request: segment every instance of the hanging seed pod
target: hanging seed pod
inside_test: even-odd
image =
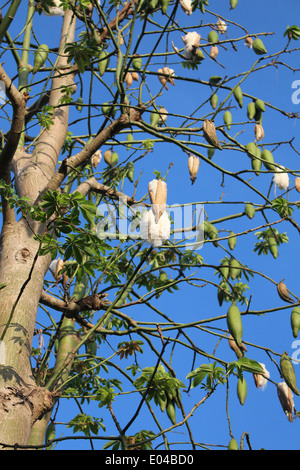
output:
[[[278,248],[276,240],[274,236],[272,235],[271,235],[267,238],[269,249],[274,259],[276,259],[278,256]]]
[[[264,136],[264,130],[261,124],[255,124],[254,129],[255,138],[255,142],[262,140]]]
[[[210,57],[214,59],[218,56],[219,52],[219,50],[217,46],[215,45],[214,44],[211,48],[210,53]]]
[[[299,331],[300,327],[300,308],[298,307],[294,307],[294,308],[292,311],[290,321],[291,322],[291,326],[294,338],[297,338],[298,336]]]
[[[225,22],[225,21],[221,20],[223,19],[218,18],[218,20],[216,24],[217,25],[217,29],[220,34],[225,34],[227,30],[227,26]]]
[[[111,159],[112,153],[111,149],[109,149],[105,151],[103,157],[104,155],[104,160],[110,167],[111,165]]]
[[[280,367],[282,375],[285,381],[291,390],[299,397],[300,393],[297,387],[296,381],[296,377],[294,367],[291,361],[288,356],[286,351],[285,350],[281,357],[280,362]]]
[[[96,169],[101,160],[102,156],[102,154],[101,150],[98,150],[93,154],[92,159],[92,166]]]
[[[159,109],[159,122],[160,124],[166,121],[167,119],[167,114],[168,114],[167,110],[163,107],[160,106]]]
[[[166,13],[169,3],[170,0],[161,0],[161,9],[163,14],[167,14]]]
[[[297,192],[300,192],[300,177],[295,177],[295,188]]]
[[[228,245],[231,250],[234,250],[235,247],[237,242],[237,238],[235,234],[231,231],[229,235],[228,241]]]
[[[239,347],[234,339],[233,338],[231,334],[228,339],[228,343],[230,347],[235,353],[238,359],[244,356],[244,352],[247,352],[247,349],[244,343],[241,343],[240,347]]]
[[[216,108],[218,104],[218,96],[215,94],[213,94],[210,99],[210,103],[213,109],[217,109]]]
[[[213,75],[215,76],[211,76],[209,79],[209,84],[213,86],[217,85],[222,79],[222,78],[223,77],[219,76]]]
[[[167,399],[166,410],[167,415],[173,425],[177,424],[176,423],[176,412],[175,408],[174,401],[168,397]]]
[[[207,152],[208,158],[211,160],[215,152],[215,148],[213,147],[208,147]]]
[[[126,175],[130,182],[133,183],[134,175],[134,166],[133,162],[129,161],[126,166],[127,173]]]
[[[237,8],[236,7],[238,3],[238,0],[230,0],[230,3],[231,9]]]
[[[220,271],[222,275],[225,279],[228,279],[229,275],[230,265],[230,261],[228,259],[224,259],[221,264],[220,269]]]
[[[164,87],[167,91],[168,90],[167,81],[167,77],[163,76],[165,75],[161,75],[159,74],[163,73],[163,69],[161,68],[159,68],[157,72],[159,73],[158,78],[160,82]]]
[[[222,306],[224,299],[225,301],[228,297],[228,294],[230,294],[230,288],[226,281],[224,279],[219,285],[217,294],[219,305]]]
[[[208,42],[209,42],[213,44],[217,44],[219,42],[219,38],[218,34],[215,30],[211,30],[208,35]]]
[[[287,287],[283,281],[282,279],[277,285],[277,291],[280,298],[284,301],[288,303],[294,303],[289,294]]]
[[[175,71],[174,70],[169,68],[170,67],[164,67],[162,70],[163,73],[168,75],[167,80],[167,82],[171,83],[174,87],[175,86],[175,82],[173,77],[175,73]]]
[[[229,332],[239,347],[241,347],[242,343],[243,328],[242,323],[241,316],[240,312],[238,308],[235,304],[232,304],[229,308],[227,314],[227,324]]]
[[[284,412],[285,413],[287,417],[289,422],[293,422],[294,403],[293,398],[292,392],[291,390],[285,382],[281,382],[276,385],[277,389],[277,394]]]
[[[83,106],[82,106],[84,103],[83,99],[81,98],[83,97],[79,97],[76,102],[76,108],[80,113],[82,110]]]
[[[127,72],[124,78],[124,82],[125,82],[127,86],[126,87],[127,91],[129,89],[133,82],[133,78],[131,73],[129,72]]]
[[[32,70],[33,74],[34,74],[43,66],[47,59],[49,53],[49,49],[47,45],[45,44],[41,44],[34,53],[34,66]]]
[[[262,40],[260,38],[256,38],[253,42],[252,46],[254,51],[257,55],[263,55],[267,53],[267,51]]]
[[[263,100],[259,99],[258,98],[255,102],[255,105],[256,109],[262,112],[265,112],[265,104]]]
[[[111,156],[111,161],[110,165],[111,167],[115,167],[118,163],[119,159],[119,157],[117,153],[117,152],[114,151]]]
[[[188,163],[188,168],[192,185],[193,185],[196,179],[197,174],[199,169],[200,164],[200,160],[199,157],[195,156],[196,155],[189,154]]]
[[[126,138],[127,143],[126,146],[128,151],[131,148],[134,141],[134,137],[133,137],[132,133],[129,133],[127,136],[127,140]]]
[[[232,437],[228,445],[228,450],[239,450],[239,447],[237,441],[233,438]]]
[[[259,147],[256,146],[256,156],[254,157],[252,157],[251,162],[252,169],[254,170],[256,175],[259,176],[262,164],[261,156],[261,152],[259,148]]]
[[[250,203],[247,203],[245,206],[245,213],[248,217],[249,219],[253,219],[255,215],[255,210],[254,206]]]
[[[217,148],[221,150],[222,150],[222,148],[216,134],[216,130],[213,121],[212,121],[205,119],[203,125],[203,130],[204,136],[207,142]]]
[[[148,191],[152,207],[152,210],[155,217],[155,223],[158,223],[160,218],[164,212],[166,207],[167,195],[167,184],[160,179],[154,179],[149,183],[148,187]]]
[[[59,274],[61,270],[62,270],[64,266],[64,262],[60,257],[52,261],[49,267],[49,269],[51,272],[56,282],[59,282],[61,280],[62,276],[62,274]]]
[[[262,162],[265,167],[267,170],[276,171],[276,168],[274,164],[274,159],[272,154],[270,150],[265,149],[264,148],[261,154]]]
[[[192,6],[191,1],[185,0],[180,0],[180,4],[183,11],[189,16],[192,14]]]
[[[241,266],[239,262],[239,261],[234,258],[232,258],[232,259],[230,262],[230,269],[229,271],[231,279],[234,280],[238,277],[240,276],[241,270]]]
[[[102,107],[101,107],[103,115],[106,117],[112,116],[110,117],[114,118],[115,116],[116,111],[115,107],[107,102],[106,102],[104,103],[103,103]]]
[[[249,103],[247,107],[247,116],[249,120],[251,120],[255,117],[256,111],[256,107],[254,102],[253,101]]]
[[[262,366],[263,372],[262,374],[256,373],[253,374],[254,381],[256,386],[256,388],[260,388],[264,389],[265,388],[267,384],[267,380],[270,376],[270,374],[267,370],[264,364],[260,363],[261,368]]]
[[[205,57],[203,51],[202,52],[201,48],[197,48],[195,59],[199,61],[205,60],[204,59]]]
[[[239,377],[237,385],[237,394],[241,405],[244,405],[247,395],[247,385],[246,381],[244,377]]]
[[[151,124],[153,127],[157,127],[157,126],[159,122],[160,117],[158,112],[154,111],[153,110],[150,116],[150,120]]]
[[[254,142],[249,142],[246,146],[246,148],[245,146],[248,155],[251,159],[256,156],[256,152],[257,146]]]
[[[233,94],[240,108],[242,108],[243,104],[243,94],[240,86],[237,86],[234,90]]]
[[[212,240],[219,238],[218,231],[214,225],[210,223],[207,222],[206,226],[206,230],[208,238]],[[218,246],[218,242],[216,241],[213,242],[213,243],[216,247]]]
[[[98,67],[99,75],[102,77],[104,74],[109,65],[110,59],[109,55],[106,49],[103,51],[102,51],[99,57]]]
[[[150,0],[150,4],[149,2],[150,7],[154,10],[157,6],[159,2],[159,0]]]
[[[249,37],[246,37],[245,41],[245,45],[250,49],[252,49],[253,45],[253,41],[252,37],[248,36]]]
[[[136,72],[131,72],[131,73],[133,80],[138,82],[139,80],[139,74]]]
[[[230,130],[232,122],[232,115],[230,111],[228,110],[224,112],[223,118],[224,124],[225,124],[227,129]]]
[[[141,70],[142,66],[142,61],[141,57],[137,56],[135,56],[132,61],[132,67],[136,70],[138,71]]]

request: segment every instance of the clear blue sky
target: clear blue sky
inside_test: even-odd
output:
[[[248,376],[248,395],[244,407],[239,404],[234,390],[236,383],[233,377],[230,383],[231,393],[229,402],[231,423],[234,435],[238,441],[243,432],[249,433],[253,449],[299,449],[299,420],[289,423],[281,408],[274,385],[270,383],[264,392],[255,388],[253,378]],[[244,201],[251,193],[241,192],[241,186],[231,179],[225,177],[225,187],[221,188],[222,176],[203,161],[195,185],[190,185],[186,159],[180,149],[159,148],[136,165],[136,174],[143,170],[140,186],[140,195],[144,194],[153,171],[158,169],[164,174],[172,161],[173,166],[168,176],[168,204],[218,200],[222,192],[225,201]],[[241,24],[251,33],[276,32],[274,36],[263,38],[269,54],[283,49],[286,43],[283,34],[288,25],[296,24],[300,17],[300,5],[298,0],[264,0],[240,1],[235,11],[229,11],[229,0],[212,0],[209,8],[232,21]],[[241,262],[258,271],[262,271],[271,278],[279,281],[283,278],[291,291],[300,296],[298,276],[299,256],[298,244],[299,234],[289,224],[280,225],[280,232],[287,231],[291,243],[280,246],[280,256],[276,261],[270,256],[257,256],[252,250],[256,241],[254,234],[239,239],[234,254]],[[172,296],[161,296],[156,306],[177,321],[195,321],[200,318],[207,318],[226,313],[228,305],[218,306],[215,288],[201,289],[186,288]],[[285,350],[292,356],[294,339],[290,327],[290,308],[262,316],[250,316],[243,319],[245,340],[280,353]],[[300,80],[300,72],[293,73],[287,67],[279,66],[257,72],[243,83],[243,90],[260,98],[283,110],[298,113],[300,108],[291,101],[293,80]],[[206,444],[226,445],[229,440],[228,427],[225,412],[225,391],[221,385],[214,396],[198,409],[190,421],[195,441]],[[237,54],[233,51],[220,52],[218,60],[227,67],[222,68],[208,59],[204,61],[198,71],[188,72],[192,76],[206,80],[213,75],[231,76],[237,73],[247,71],[257,57],[240,42]],[[169,113],[187,114],[195,109],[196,105],[209,97],[210,90],[188,84],[182,86],[178,85],[169,89],[157,103],[165,106]],[[299,122],[286,118],[279,118],[279,114],[268,109],[264,117],[265,142],[289,141],[294,136],[293,146],[300,152]],[[257,311],[275,306],[284,306],[278,299],[275,286],[262,278],[251,280],[252,309]],[[55,31],[59,34],[62,18],[46,18],[42,16],[36,18],[34,29],[40,41],[55,46]],[[215,152],[214,161],[231,169],[240,169],[249,164],[248,159],[236,151]],[[175,353],[172,361],[180,379],[187,383],[185,379],[192,366],[192,354],[184,356],[179,348],[175,349]],[[298,170],[298,156],[286,145],[282,145],[274,154],[276,162],[294,170]],[[277,370],[264,351],[249,346],[247,356],[265,364],[275,382],[281,381]],[[136,406],[129,395],[122,403],[122,407],[115,406],[115,412],[123,426],[129,420]],[[205,208],[210,219],[218,218],[234,210],[241,211],[243,206],[220,207],[206,204]],[[247,220],[227,222],[223,227],[237,232],[242,228],[252,228],[264,223],[263,219],[255,218],[251,223]],[[141,419],[129,429],[132,434],[142,429],[155,429],[148,411],[144,407]],[[192,334],[195,344],[211,353],[216,345],[196,329]],[[95,405],[87,413],[103,418],[109,434],[117,434],[109,415]],[[223,253],[213,247],[205,248],[200,253],[207,263],[218,264]],[[62,401],[56,421],[66,421],[74,416],[68,401]],[[229,361],[236,359],[224,340],[217,348],[216,355]],[[183,442],[188,439],[185,426],[176,429],[170,441]],[[299,51],[292,55],[283,55],[282,60],[294,68],[299,66]],[[186,26],[194,25],[203,18],[199,12],[189,17],[179,14]],[[191,408],[203,395],[204,391],[198,388],[189,392],[189,404]],[[89,448],[88,442],[71,441],[56,448]],[[253,139],[253,125],[237,138],[243,145]],[[261,191],[267,192],[271,179],[269,175],[254,182]],[[233,111],[234,119],[241,122],[245,119],[247,100],[242,111]],[[21,7],[15,24],[16,30],[23,22],[26,1]],[[150,321],[149,312],[141,308],[136,311],[136,318]],[[231,24],[228,28],[228,37],[238,37],[242,32]],[[171,64],[177,74],[185,73],[179,64]],[[68,435],[67,429],[59,425],[57,435]],[[225,321],[213,323],[216,328],[226,328]],[[299,198],[294,189],[289,196],[292,201]],[[141,366],[148,366],[147,357],[141,357]],[[295,369],[300,384],[300,365],[296,365]],[[300,47],[300,42],[293,41],[289,47]],[[294,396],[296,409],[299,409],[299,398]],[[216,125],[222,124],[222,116],[217,116]],[[204,279],[207,273],[200,271],[198,275]],[[178,48],[183,44],[178,33]],[[170,422],[163,418],[161,422],[168,426]],[[95,442],[95,448],[101,448],[103,444]],[[299,224],[299,217],[295,212],[295,219]],[[198,357],[195,367],[201,364]],[[185,448],[174,444],[175,449]],[[167,120],[171,126],[172,116]],[[209,112],[209,105],[204,109]]]

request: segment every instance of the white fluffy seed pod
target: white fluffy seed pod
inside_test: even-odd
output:
[[[187,59],[191,59],[195,58],[197,50],[200,44],[200,40],[201,38],[200,34],[194,31],[195,32],[190,32],[188,33],[184,36],[182,36],[182,39],[185,45],[184,50],[184,55]]]
[[[93,154],[92,159],[92,164],[95,169],[96,169],[102,158],[102,151],[100,150],[98,150]]]
[[[51,272],[56,281],[59,281],[61,278],[63,276],[58,274],[61,269],[62,269],[64,265],[64,262],[60,257],[52,261],[49,267],[49,269]]]
[[[255,141],[256,142],[262,140],[264,136],[264,130],[261,124],[256,123],[254,127]]]
[[[210,57],[215,58],[218,56],[219,50],[217,46],[215,45],[214,44],[211,48],[210,53]]]
[[[222,34],[226,33],[227,29],[227,25],[226,24],[224,20],[223,22],[223,20],[219,18],[216,24],[217,24],[217,29],[220,34]]]
[[[166,207],[167,195],[167,184],[160,179],[154,179],[149,183],[148,188],[149,195],[152,206],[152,211],[155,217],[156,224],[164,212]]]
[[[288,386],[285,382],[282,382],[277,384],[277,394],[284,412],[288,418],[289,422],[293,422],[293,416],[294,406],[293,395],[290,388]]]
[[[263,370],[263,373],[261,374],[253,374],[254,379],[256,387],[256,388],[260,388],[263,390],[264,390],[267,384],[268,380],[266,380],[270,377],[270,373],[267,370],[265,366],[265,364],[261,363],[260,364]]]
[[[252,37],[246,37],[245,42],[244,44],[250,49],[252,49],[253,41]]]
[[[192,1],[190,0],[180,0],[180,4],[182,9],[186,14],[190,16],[192,13]]]
[[[199,168],[200,164],[200,160],[197,156],[190,154],[188,160],[188,167],[192,184],[194,184]]]
[[[151,209],[143,214],[140,224],[140,229],[141,237],[150,244],[154,247],[158,247],[162,245],[164,241],[170,238],[170,232],[171,224],[169,216],[167,212],[163,212],[157,224],[156,222],[155,215]]]
[[[279,168],[276,169],[276,173],[274,173],[273,177],[273,181],[276,187],[280,190],[287,190],[289,187],[289,178],[288,173],[284,173],[285,169],[284,167],[280,165],[280,167],[282,170],[281,172]]]

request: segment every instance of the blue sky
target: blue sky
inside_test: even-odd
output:
[[[154,151],[136,164],[136,174],[143,170],[138,192],[140,196],[146,192],[148,181],[153,179],[153,171],[158,170],[165,174],[171,161],[173,165],[167,177],[169,204],[203,201],[210,220],[244,210],[242,202],[250,198],[260,204],[260,199],[230,177],[225,177],[223,188],[221,174],[203,160],[195,185],[190,185],[186,157],[180,149],[166,145],[154,147]],[[230,396],[229,405],[232,430],[238,442],[243,432],[249,433],[253,449],[299,449],[299,418],[290,424],[285,417],[278,400],[275,386],[270,382],[265,391],[256,390],[252,376],[247,377],[248,395],[244,406],[239,405],[235,391],[236,383],[234,376],[230,382]],[[245,27],[249,33],[272,32],[277,33],[263,39],[269,55],[281,50],[287,45],[283,33],[288,25],[296,24],[300,16],[300,5],[297,0],[279,1],[266,0],[240,1],[236,9],[230,12],[228,0],[212,0],[209,8],[224,17]],[[299,345],[294,343],[290,325],[290,308],[259,316],[253,314],[243,318],[245,341],[262,347],[258,348],[248,346],[247,356],[265,364],[275,382],[281,381],[276,367],[262,348],[269,348],[276,353],[281,353],[285,350],[291,355]],[[241,262],[279,282],[283,278],[291,291],[299,296],[298,268],[299,264],[298,233],[289,223],[280,225],[280,232],[287,232],[290,242],[280,246],[280,256],[275,260],[270,256],[258,256],[252,251],[257,240],[254,233],[239,238],[234,253]],[[179,323],[226,314],[228,304],[219,307],[215,288],[209,286],[204,289],[187,287],[172,295],[161,296],[155,305]],[[298,113],[300,104],[292,103],[293,81],[300,80],[300,72],[294,72],[285,65],[269,67],[253,74],[242,85],[243,91],[260,98],[278,108],[293,113]],[[198,409],[190,421],[195,441],[206,444],[226,445],[229,440],[228,427],[225,411],[225,387],[219,386],[217,392]],[[221,67],[207,58],[197,71],[188,71],[189,76],[206,80],[213,75],[230,76],[247,71],[257,58],[253,51],[247,49],[241,40],[236,53],[229,45],[226,53],[222,49],[217,59],[226,67]],[[169,113],[189,115],[204,100],[210,96],[211,89],[186,82],[170,88],[156,103],[165,106]],[[290,119],[267,107],[263,122],[266,137],[262,143],[287,142],[294,138],[293,145],[300,152],[299,121]],[[285,305],[278,299],[275,285],[259,276],[250,282],[252,296],[251,309],[257,311]],[[34,30],[40,41],[55,47],[55,34],[59,34],[62,18],[37,17],[34,24]],[[198,357],[194,367],[192,352],[186,354],[179,345],[175,349],[172,361],[180,379],[187,383],[186,376],[192,369],[207,361]],[[231,150],[215,151],[214,162],[232,171],[249,167],[249,161],[245,155]],[[287,143],[279,146],[274,153],[275,161],[293,170],[299,170],[298,156]],[[137,406],[130,395],[123,397],[120,405],[115,404],[115,412],[123,426],[127,423]],[[236,232],[264,224],[264,219],[256,217],[251,221],[245,218],[226,222],[222,228]],[[211,340],[210,335],[194,330],[191,335],[198,347],[213,353],[217,340]],[[144,407],[140,418],[129,430],[133,434],[141,429],[156,429],[149,413]],[[198,252],[208,264],[217,264],[224,254],[210,245]],[[110,417],[104,409],[93,406],[86,413],[103,418],[109,434],[117,434]],[[66,422],[74,416],[74,409],[65,399],[61,404],[57,418],[57,422]],[[236,358],[223,340],[216,349],[216,356],[230,361]],[[187,27],[198,24],[203,17],[198,12],[188,17],[181,12],[178,17]],[[243,145],[253,140],[253,125],[245,125],[238,139]],[[199,387],[189,391],[187,411],[203,396],[204,392]],[[183,426],[174,431],[170,442],[188,442],[187,429]],[[292,55],[287,54],[280,56],[283,62],[293,68],[299,67],[299,50]],[[253,183],[262,192],[267,193],[272,176],[265,174]],[[147,309],[137,308],[132,314],[138,320],[158,321],[159,317],[150,317]],[[89,448],[88,442],[69,441],[56,448]],[[235,122],[245,122],[247,99],[242,110],[232,110]],[[23,21],[26,1],[21,7],[13,27],[16,32]],[[223,201],[237,201],[236,205],[217,205],[204,202],[218,200],[223,192]],[[228,37],[241,37],[241,30],[232,24],[228,28]],[[179,62],[173,64],[171,58],[170,65],[178,76],[185,73]],[[153,365],[145,354],[140,360],[141,367]],[[226,329],[225,320],[213,322],[213,327]],[[57,435],[70,434],[63,425],[58,425]],[[106,100],[104,91],[97,88],[94,93],[99,93],[99,102]],[[298,200],[298,193],[292,189],[289,196],[290,200]],[[209,271],[199,270],[198,277],[205,278]],[[179,32],[175,46],[183,47]],[[216,117],[216,125],[222,125],[222,114]],[[300,382],[300,365],[295,365],[296,374]],[[184,444],[174,444],[174,449],[186,448]],[[147,52],[147,43],[141,45],[141,52]],[[168,123],[176,122],[176,117],[168,116]],[[124,192],[133,190],[129,184],[124,186]],[[300,43],[293,41],[289,47],[299,47]],[[152,82],[157,89],[159,83],[155,76]],[[162,415],[161,422],[168,426],[168,420]],[[299,398],[295,397],[295,408],[299,409]],[[12,64],[5,62],[4,67],[12,70]],[[95,448],[102,448],[102,443],[95,443]],[[295,212],[295,219],[299,224],[299,215]],[[205,108],[205,113],[210,111],[209,103]],[[220,93],[220,100],[227,95]],[[165,354],[171,354],[171,346]],[[236,84],[237,80],[233,80],[230,85]],[[293,187],[293,175],[290,179]],[[98,128],[96,121],[94,131]]]

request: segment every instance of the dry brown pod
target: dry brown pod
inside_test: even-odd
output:
[[[174,73],[175,73],[173,69],[171,69],[167,66],[162,69],[162,71],[163,73],[169,75],[167,78],[167,82],[171,83],[174,87],[175,86],[175,82],[173,77]]]
[[[221,150],[222,150],[222,148],[216,134],[216,130],[213,121],[206,119],[203,124],[203,130],[204,136],[207,142],[211,145]]]
[[[200,164],[200,160],[199,157],[191,154],[189,154],[188,163],[188,167],[192,184],[194,184],[199,168]]]
[[[131,72],[131,73],[133,80],[138,81],[139,81],[139,74],[138,73],[134,71],[135,72]]]
[[[251,49],[253,44],[253,40],[252,37],[246,37],[245,41],[245,45],[250,49]]]
[[[241,343],[241,346],[239,347],[233,337],[230,334],[228,341],[228,343],[230,347],[235,353],[238,358],[240,358],[244,356],[244,352],[247,352],[247,349],[244,343]]]
[[[164,212],[166,207],[167,195],[167,186],[165,182],[160,179],[156,180],[156,179],[150,182],[148,186],[148,191],[150,199],[152,206],[152,210],[154,214],[155,218],[155,223],[157,224],[161,216]]]
[[[255,141],[256,142],[262,140],[264,136],[264,130],[261,124],[256,123],[254,127]]]
[[[276,385],[277,387],[277,394],[284,412],[286,415],[289,422],[293,422],[294,403],[293,398],[292,392],[291,390],[285,382],[281,382]]]
[[[132,74],[129,72],[127,72],[125,76],[124,81],[126,83],[127,87],[127,89],[132,85],[133,79]]]
[[[283,281],[284,279],[277,284],[277,291],[279,295],[280,298],[284,301],[288,303],[292,303],[293,304],[294,302],[290,296],[288,292],[288,290],[284,282]]]
[[[102,154],[101,150],[98,150],[93,154],[92,159],[92,164],[95,169],[96,169],[101,160],[102,156]]]
[[[210,57],[215,58],[218,56],[219,50],[217,46],[215,45],[214,44],[211,48],[210,53]]]
[[[161,68],[159,68],[157,72],[159,73],[158,78],[160,82],[165,88],[167,90],[168,90],[167,81],[167,77],[163,76],[165,75],[161,75],[159,74],[163,73],[163,69]]]
[[[300,177],[296,177],[295,180],[295,189],[298,191],[296,192],[300,192]]]

